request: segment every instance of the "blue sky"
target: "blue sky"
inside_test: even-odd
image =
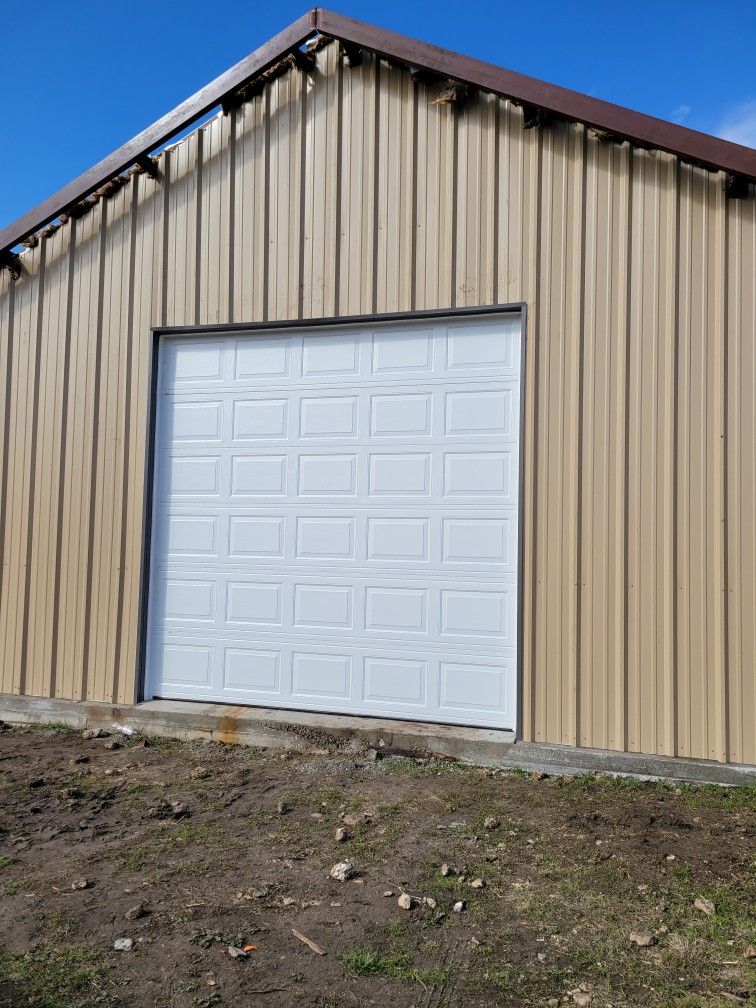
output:
[[[306,0],[259,3],[255,0],[131,0],[126,4],[89,0],[0,0],[0,70],[3,82],[3,120],[0,141],[0,226],[6,224],[100,159],[256,47],[306,10]],[[331,9],[617,103],[756,147],[756,0],[529,0],[525,3],[424,0],[332,0]]]

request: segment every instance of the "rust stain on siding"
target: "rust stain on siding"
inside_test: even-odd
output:
[[[613,144],[572,123],[524,131],[520,108],[489,95],[477,95],[463,108],[433,102],[439,90],[368,54],[358,68],[345,68],[332,44],[317,54],[317,72],[284,74],[254,99],[196,131],[160,157],[161,183],[143,174],[24,254],[20,279],[0,272],[0,548],[2,563],[0,692],[129,703],[135,699],[151,366],[150,326],[286,319],[525,301],[528,305],[523,536],[525,550],[523,736],[533,740],[724,760],[756,762],[756,454],[756,199],[725,200],[724,176],[682,163],[672,155]]]

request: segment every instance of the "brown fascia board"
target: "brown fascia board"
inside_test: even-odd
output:
[[[88,196],[111,178],[137,163],[140,158],[165,143],[220,104],[223,99],[306,41],[316,31],[400,62],[473,85],[479,89],[548,111],[561,118],[583,123],[621,139],[669,152],[698,165],[756,181],[756,150],[742,146],[591,97],[341,15],[315,7],[148,128],[0,232],[0,267],[12,248]]]
[[[544,109],[558,117],[585,124],[624,140],[671,153],[685,160],[716,171],[724,171],[756,180],[756,150],[579,93],[408,37],[318,8],[316,12],[317,29],[328,35],[444,77],[460,80],[514,101]]]
[[[311,10],[297,20],[146,129],[18,219],[0,231],[0,265],[6,254],[16,245],[55,219],[70,207],[89,196],[105,182],[138,162],[141,157],[168,141],[221,103],[222,99],[254,77],[263,72],[293,49],[298,47],[316,32],[315,10]]]

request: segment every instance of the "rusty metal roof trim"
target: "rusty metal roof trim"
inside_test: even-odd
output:
[[[146,155],[171,139],[219,105],[226,96],[231,94],[310,38],[316,31],[314,8],[294,22],[256,50],[101,161],[0,231],[0,265],[4,260],[5,255],[25,239],[55,219],[63,212],[88,197],[109,180],[137,163]]]
[[[598,99],[383,29],[318,8],[316,21],[318,30],[339,39],[445,77],[463,81],[485,91],[548,111],[558,117],[582,123],[639,145],[669,152],[683,159],[717,171],[723,170],[756,181],[756,150]]]
[[[365,48],[389,59],[449,79],[456,80],[563,119],[580,122],[615,139],[666,152],[707,169],[726,172],[730,178],[729,193],[744,194],[743,186],[732,185],[732,178],[756,181],[756,150],[585,95],[344,16],[315,7],[162,118],[33,209],[0,231],[0,267],[8,262],[10,250],[116,176],[137,163],[227,99],[318,32],[345,43],[352,50]]]

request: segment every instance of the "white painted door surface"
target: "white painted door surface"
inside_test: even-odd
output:
[[[516,716],[518,483],[521,328],[518,315],[488,315],[402,323],[163,339],[159,367],[146,695],[385,716],[514,729]]]

